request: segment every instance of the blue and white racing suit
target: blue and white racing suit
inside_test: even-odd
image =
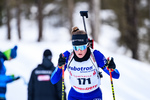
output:
[[[68,58],[66,60],[65,70],[68,69],[69,73],[69,78],[71,86],[71,88],[69,92],[68,99],[69,100],[102,100],[102,94],[101,90],[99,86],[100,86],[100,82],[101,80],[99,76],[96,68],[93,63],[90,56],[86,61],[79,62],[72,58],[71,62],[69,62],[70,58],[71,51],[66,51],[62,54],[64,54],[64,57]],[[102,67],[106,64],[106,59],[103,54],[99,51],[97,50],[93,50],[93,54],[98,67],[98,68],[102,68],[104,72],[106,72],[109,76],[109,72],[106,67]],[[54,84],[58,82],[61,79],[62,75],[62,69],[59,69],[58,66],[57,66],[53,73],[51,77],[51,82]],[[117,69],[116,69],[112,72],[112,77],[116,79],[118,79],[120,75]]]

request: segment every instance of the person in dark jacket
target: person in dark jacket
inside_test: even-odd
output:
[[[19,79],[20,77],[19,76],[15,77],[14,75],[6,75],[6,68],[4,64],[5,61],[8,61],[12,59],[16,58],[17,54],[17,46],[14,46],[14,48],[6,50],[7,51],[1,52],[0,50],[0,100],[6,100],[6,96],[5,96],[7,89],[7,83],[9,83]]]
[[[52,58],[52,54],[50,50],[48,49],[46,49],[43,54],[43,59],[42,64],[40,64],[33,70],[29,81],[28,88],[28,100],[61,100],[62,92],[62,82],[61,79],[58,83],[58,84],[53,85],[50,80],[51,75],[55,68],[52,62],[51,63]]]

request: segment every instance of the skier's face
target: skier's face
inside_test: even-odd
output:
[[[83,58],[85,55],[87,51],[87,46],[86,49],[82,50],[80,49],[76,50],[78,51],[74,50],[76,55],[77,55],[78,58]]]

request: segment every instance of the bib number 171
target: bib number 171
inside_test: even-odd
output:
[[[85,85],[86,82],[88,82],[88,84],[91,84],[91,82],[90,78],[79,78],[77,79],[79,83],[79,85]]]

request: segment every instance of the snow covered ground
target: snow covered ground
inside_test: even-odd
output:
[[[19,41],[16,35],[17,35],[16,28],[16,22],[14,18],[11,24],[13,25],[12,32],[12,38],[11,42],[6,40],[6,35],[7,31],[5,26],[0,27],[0,50],[3,51],[8,49],[14,46],[14,45],[18,45],[18,55],[16,59],[10,61],[6,61],[5,64],[7,68],[7,74],[11,74],[20,75],[22,78],[19,80],[14,82],[7,85],[8,86],[7,91],[7,95],[6,93],[7,100],[27,100],[27,84],[29,80],[31,72],[37,65],[37,64],[41,63],[43,51],[48,48],[52,51],[53,55],[53,60],[55,67],[57,64],[58,58],[60,53],[72,48],[70,38],[67,29],[63,28],[58,28],[50,27],[47,22],[46,24],[45,22],[44,33],[44,41],[39,43],[36,42],[37,36],[37,28],[36,23],[31,21],[25,20],[24,21],[22,25],[22,40]],[[150,96],[150,77],[149,79],[150,73],[150,65],[130,58],[124,55],[121,55],[120,52],[121,48],[118,52],[118,49],[115,43],[116,38],[119,36],[119,32],[115,29],[107,25],[102,25],[101,28],[101,33],[99,39],[99,44],[95,43],[95,49],[99,50],[107,57],[111,56],[114,57],[114,60],[120,73],[120,79],[116,80],[116,79],[113,80],[114,84],[114,88],[116,100],[149,100]],[[101,83],[101,87],[103,94],[103,100],[113,100],[112,97],[111,86],[109,76],[107,75],[103,72],[103,77]],[[68,73],[66,70],[65,75],[65,83],[67,86],[66,92],[67,91],[68,93],[70,86],[68,78]],[[78,26],[81,30],[84,26]]]

